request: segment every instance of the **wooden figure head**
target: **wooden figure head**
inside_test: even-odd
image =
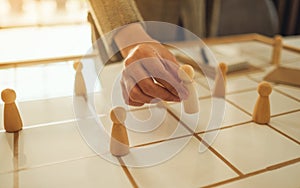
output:
[[[257,90],[260,96],[269,96],[272,91],[272,89],[271,85],[267,82],[262,82],[258,85]]]
[[[1,96],[2,99],[4,103],[8,104],[10,103],[14,103],[16,99],[16,94],[14,90],[10,89],[6,89],[2,91]]]
[[[274,43],[278,43],[277,44],[282,42],[282,36],[280,35],[276,35],[274,38]]]
[[[77,62],[74,62],[73,66],[74,70],[79,71],[81,71],[83,67],[82,63],[79,61],[75,61]]]
[[[224,78],[225,74],[226,75],[228,68],[226,64],[222,62],[221,63],[220,62],[218,66],[219,68],[219,69],[221,72]]]
[[[126,119],[126,110],[122,107],[115,107],[115,108],[111,110],[110,115],[110,117],[113,123],[122,124],[123,124]]]
[[[189,65],[182,65],[178,70],[178,76],[182,81],[187,82],[191,82],[193,79],[195,74],[194,71],[193,67]]]

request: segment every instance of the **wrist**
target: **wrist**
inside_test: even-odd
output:
[[[117,33],[114,38],[115,41],[123,57],[125,57],[129,54],[130,50],[134,48],[136,46],[142,43],[152,42],[156,42],[157,44],[157,41],[151,38],[146,32],[140,23],[134,23],[126,26],[119,31]]]

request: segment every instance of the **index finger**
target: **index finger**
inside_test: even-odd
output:
[[[183,99],[187,97],[188,96],[188,92],[187,90],[176,77],[165,68],[163,64],[159,58],[152,58],[152,61],[143,61],[142,65],[147,72],[154,77],[157,82],[158,82],[163,86],[170,92],[175,96]]]

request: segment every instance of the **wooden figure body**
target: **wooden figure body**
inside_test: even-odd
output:
[[[226,79],[227,65],[224,63],[220,63],[216,69],[215,83],[213,92],[213,96],[216,97],[221,98],[225,98],[226,92]]]
[[[258,87],[257,90],[258,90],[259,96],[256,102],[253,113],[253,121],[259,124],[265,124],[269,122],[270,120],[270,105],[269,96],[272,91],[272,88],[270,84],[266,82],[261,82]]]
[[[110,111],[110,117],[113,123],[113,125],[111,135],[110,148],[110,152],[115,156],[123,156],[128,154],[129,152],[129,144],[127,132],[126,128],[124,124],[126,117],[126,112],[124,108],[120,107],[117,107]]]
[[[23,125],[18,109],[15,103],[16,98],[16,94],[14,90],[10,89],[6,89],[2,91],[1,96],[2,99],[4,103],[4,127],[7,132],[16,132],[22,129]]]
[[[83,67],[81,62],[75,62],[73,65],[74,70],[76,71],[75,78],[74,87],[75,95],[80,96],[82,96],[86,98],[86,94],[87,95],[85,82],[83,77],[82,72]]]
[[[274,39],[273,47],[272,60],[272,64],[276,65],[277,66],[281,65],[280,64],[281,59],[282,43],[282,37],[280,35],[276,35]]]
[[[184,107],[184,111],[189,114],[191,114],[199,112],[199,108],[198,99],[197,93],[194,86],[194,80],[193,82],[194,74],[194,69],[189,65],[183,65],[179,68],[178,73],[178,77],[182,80],[183,84],[187,90],[188,90],[189,94],[187,99],[183,100]]]

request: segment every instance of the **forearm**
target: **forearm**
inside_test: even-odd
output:
[[[125,26],[119,31],[117,33],[114,38],[115,41],[123,57],[126,57],[132,48],[133,48],[139,44],[143,43],[152,42],[157,42],[148,35],[140,23],[134,23]]]

